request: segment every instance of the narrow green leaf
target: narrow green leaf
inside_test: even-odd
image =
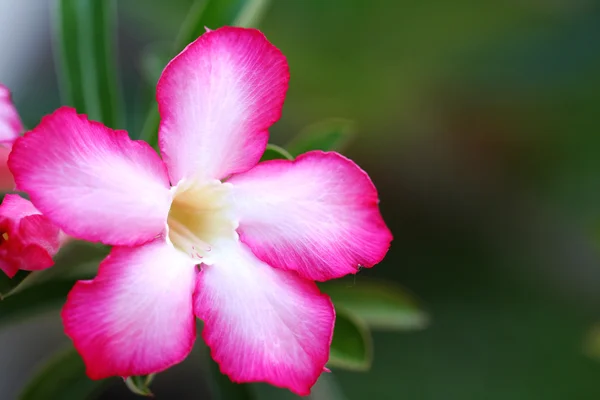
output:
[[[278,159],[282,159],[293,160],[293,157],[284,149],[276,145],[268,144],[264,153],[260,161],[265,161]]]
[[[336,381],[335,374],[326,373],[322,373],[316,383],[311,389],[310,395],[303,397],[299,397],[288,390],[270,385],[266,383],[256,383],[252,384],[252,391],[257,399],[264,400],[274,399],[279,400],[297,400],[301,399],[312,400],[347,400],[339,385]]]
[[[74,107],[80,112],[86,112],[83,88],[82,66],[79,57],[79,41],[83,39],[78,35],[78,13],[77,6],[78,0],[56,0],[56,7],[54,11],[53,21],[54,31],[55,60],[57,68],[60,89],[63,103]]]
[[[74,282],[81,279],[88,279],[92,278],[96,275],[100,261],[108,254],[108,247],[79,241],[74,241],[64,246],[59,252],[55,258],[55,265],[50,268],[43,270],[31,272],[22,279],[19,284],[14,286],[10,291],[5,294],[4,298],[14,295],[30,287],[46,283],[59,281]]]
[[[313,150],[332,151],[341,151],[348,145],[355,135],[356,128],[354,122],[346,119],[332,118],[311,125],[302,130],[286,147],[293,156],[297,156],[305,152]]]
[[[258,26],[258,25],[263,18],[267,10],[271,0],[247,0],[243,8],[240,9],[233,24],[235,26],[244,27],[249,28]]]
[[[175,43],[175,52],[181,51],[186,46],[204,33],[206,28],[213,29],[228,25],[248,27],[255,27],[260,23],[260,19],[264,14],[269,3],[269,0],[197,0],[193,5],[180,31]]]
[[[248,27],[257,27],[269,4],[269,0],[196,0],[190,10],[175,41],[171,57],[177,54],[206,31],[206,28],[215,29],[223,26],[232,25]],[[141,133],[140,138],[155,146],[157,142],[159,119],[157,103],[153,100]]]
[[[133,393],[139,395],[149,397],[154,396],[149,387],[153,380],[156,374],[149,374],[151,375],[139,376],[135,376],[129,377],[125,379],[125,383],[129,390]]]
[[[105,385],[107,381],[94,381],[89,379],[85,372],[85,367],[81,358],[74,348],[71,347],[57,354],[45,363],[41,367],[35,374],[25,387],[19,396],[19,400],[45,400],[49,399],[72,400],[79,400],[84,399],[91,400],[99,395],[103,386]]]
[[[276,387],[272,385],[265,383],[258,382],[260,383],[252,383],[252,392],[255,398],[261,400],[268,400],[272,399],[281,400],[297,400],[301,397],[299,397],[287,389]],[[311,399],[310,395],[306,400]],[[330,400],[336,400],[334,399],[327,399]]]
[[[336,319],[333,337],[330,350],[329,366],[358,371],[365,371],[370,368],[372,361],[372,340],[371,335],[367,326],[363,321],[344,308],[336,304]]]
[[[206,350],[207,363],[209,367],[209,373],[212,379],[210,381],[212,385],[213,399],[218,400],[251,400],[255,399],[250,384],[240,384],[232,382],[227,376],[221,373],[218,365],[210,356],[210,352]]]
[[[33,272],[28,275],[16,286],[9,292],[5,294],[4,298],[0,303],[0,327],[5,324],[47,311],[55,308],[59,308],[63,305],[67,295],[77,280],[84,279],[90,279],[95,276],[100,260],[109,252],[106,247],[80,242],[73,242],[64,249],[59,254],[55,265],[49,269]]]
[[[587,333],[583,345],[583,350],[586,355],[597,360],[600,360],[600,323],[596,323]]]
[[[165,66],[168,63],[171,52],[171,44],[164,42],[156,42],[149,45],[143,50],[141,60],[141,71],[144,78],[150,86],[155,87]]]
[[[0,328],[4,325],[50,310],[60,308],[64,303],[68,293],[74,285],[73,281],[60,281],[56,282],[48,282],[41,287],[35,286],[25,289],[0,301]]]
[[[95,66],[96,85],[93,90],[89,89],[86,94],[86,102],[88,97],[90,102],[97,101],[100,108],[100,120],[108,126],[113,128],[122,127],[122,122],[119,111],[122,107],[121,90],[117,77],[118,65],[116,58],[117,51],[116,46],[116,0],[88,0],[79,2],[84,14],[87,18],[91,28],[91,46],[86,48],[90,53],[89,57],[82,58],[87,61],[87,66],[93,71]],[[85,19],[82,19],[82,24],[86,23]]]
[[[78,112],[87,114],[91,119],[100,121],[113,128],[120,127],[122,123],[119,112],[121,108],[121,91],[118,85],[115,40],[116,4],[114,0],[58,0],[53,22],[54,24],[57,67],[63,102],[75,107]]]
[[[147,141],[151,145],[156,148],[158,141],[158,131],[160,120],[160,115],[158,111],[158,107],[154,99],[153,102],[149,110],[140,135],[139,139]]]
[[[0,271],[0,300],[2,299],[15,289],[15,288],[19,286],[22,281],[27,278],[30,272],[21,270],[12,278],[8,277],[6,274]]]
[[[318,380],[311,390],[311,394],[309,396],[309,400],[347,400],[347,398],[342,390],[341,386],[337,381],[334,374],[323,373]]]
[[[35,271],[31,273],[9,292],[4,297],[4,299],[17,294],[33,286],[42,286],[45,284],[56,282],[71,282],[73,283],[78,280],[91,279],[96,275],[100,261],[100,259],[94,261],[82,263],[65,271],[61,267],[55,268],[53,267],[45,270]]]
[[[380,330],[412,330],[425,328],[429,322],[429,316],[419,308],[416,300],[401,287],[385,282],[370,281],[363,279],[355,283],[350,283],[342,281],[336,282],[329,282],[320,284],[320,288],[331,297],[336,306],[342,306],[367,323],[370,328]]]

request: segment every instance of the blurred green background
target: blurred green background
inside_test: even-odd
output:
[[[364,270],[348,283],[359,286],[367,276],[398,282],[419,298],[433,320],[426,330],[407,333],[374,333],[375,357],[370,373],[332,371],[346,399],[597,399],[600,395],[600,362],[585,354],[584,343],[588,331],[600,318],[600,2],[589,0],[511,0],[500,2],[421,0],[274,0],[259,27],[288,58],[292,77],[282,119],[271,130],[271,143],[283,145],[306,125],[331,116],[356,120],[358,136],[345,153],[368,171],[380,192],[382,214],[396,237],[386,260],[371,270]],[[147,80],[148,52],[173,41],[191,5],[191,0],[118,0],[119,73],[124,85],[129,131],[133,137],[140,133],[154,87]],[[32,56],[17,65],[11,56],[0,59],[0,80],[10,86],[27,127],[60,105],[47,26],[49,15],[47,0],[26,0],[19,6],[9,0],[2,0],[5,20],[19,7],[29,7],[23,18],[10,17],[13,23],[0,25],[0,31],[18,49],[20,37],[10,29],[35,22],[34,38],[21,45]],[[197,374],[181,369],[174,381],[157,382],[157,398],[201,398]],[[272,398],[291,398],[281,391],[272,391]],[[108,398],[130,398],[117,391]]]

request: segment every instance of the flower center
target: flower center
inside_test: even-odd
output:
[[[210,256],[212,249],[211,243],[215,242],[219,238],[236,236],[235,231],[237,223],[231,215],[230,190],[231,185],[217,180],[200,184],[183,181],[173,188],[174,196],[168,216],[168,237],[175,247],[195,259],[201,259],[206,263],[206,258]]]

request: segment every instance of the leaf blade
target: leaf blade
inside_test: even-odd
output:
[[[334,304],[344,307],[367,323],[370,328],[377,330],[391,330],[395,331],[416,330],[425,328],[429,323],[430,319],[427,313],[421,310],[416,299],[399,286],[390,283],[371,280],[362,280],[355,284],[349,285],[341,281],[324,283],[320,285],[321,289],[331,297]]]
[[[343,151],[356,134],[356,126],[354,122],[350,120],[338,118],[331,118],[326,120],[313,124],[303,129],[297,136],[292,139],[286,147],[290,153],[295,157],[305,152],[314,150],[331,151]]]
[[[153,380],[156,374],[149,374],[151,375],[139,376],[132,376],[125,379],[125,383],[128,389],[133,393],[142,396],[149,397],[153,397],[153,394],[149,387]]]
[[[53,267],[43,270],[30,273],[17,285],[8,292],[0,303],[0,328],[5,324],[31,316],[49,310],[61,307],[64,303],[67,295],[77,280],[94,278],[100,261],[108,252],[107,248],[83,242],[75,242],[70,244],[58,254],[56,263]]]
[[[333,337],[330,350],[330,358],[327,365],[344,369],[356,371],[366,371],[370,369],[372,363],[373,351],[372,338],[368,327],[364,322],[342,306],[336,305],[336,319]]]
[[[213,29],[223,26],[241,24],[236,26],[254,27],[258,25],[270,2],[269,0],[197,0],[193,4],[174,43],[172,56],[176,55],[192,42],[204,33],[207,27]],[[153,99],[139,138],[156,147],[157,143],[160,118],[156,101]]]
[[[40,400],[51,399],[72,400],[91,399],[98,395],[101,389],[108,381],[94,381],[89,379],[85,372],[85,366],[81,358],[74,348],[70,347],[65,350],[58,353],[41,366],[22,391],[19,397],[20,400]]]
[[[119,113],[122,103],[122,95],[117,73],[118,69],[118,64],[116,60],[116,40],[115,36],[116,28],[116,4],[115,0],[108,0],[98,1],[92,0],[88,11],[88,15],[92,14],[91,21],[93,29],[92,44],[93,54],[90,58],[96,63],[96,91],[89,96],[95,96],[99,99],[100,117],[102,122],[106,125],[113,128],[121,127],[123,122]]]
[[[294,160],[291,154],[281,147],[273,144],[268,144],[260,160],[260,162],[279,159]]]
[[[11,278],[2,272],[0,272],[0,300],[4,299],[7,296],[17,287],[21,284],[21,282],[27,278],[30,273],[31,272],[27,271],[19,270],[15,276]]]
[[[255,400],[256,398],[250,384],[241,384],[232,382],[226,375],[222,374],[218,365],[210,356],[210,352],[206,350],[206,355],[209,375],[211,376],[211,390],[213,395],[216,400],[220,399],[223,400]]]
[[[85,97],[81,86],[82,76],[81,65],[78,58],[79,52],[79,35],[73,33],[77,31],[77,21],[78,15],[77,4],[77,0],[57,0],[53,18],[54,47],[59,50],[54,51],[56,67],[57,70],[62,103],[72,106],[81,112],[85,112]]]
[[[122,123],[120,112],[121,91],[117,77],[117,69],[114,32],[114,24],[116,13],[116,4],[114,0],[99,1],[95,0],[57,0],[53,21],[54,33],[54,44],[57,49],[55,59],[63,103],[75,107],[78,112],[87,114],[90,119],[97,120],[112,128],[120,127]]]

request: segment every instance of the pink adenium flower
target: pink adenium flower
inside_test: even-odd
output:
[[[10,92],[6,87],[0,84],[0,191],[9,191],[14,190],[15,186],[13,177],[7,165],[7,160],[13,144],[23,131],[23,126],[17,111],[12,102]]]
[[[53,265],[53,257],[66,240],[65,236],[58,227],[36,209],[31,202],[17,195],[9,194],[4,197],[0,209],[0,267],[9,277],[13,277],[19,270],[39,270],[47,268]],[[23,126],[16,109],[11,100],[10,91],[4,86],[0,84],[0,191],[11,191],[15,189],[15,182],[7,164],[8,158],[14,142],[23,132]]]
[[[13,277],[20,269],[32,271],[44,269],[52,266],[54,262],[52,258],[58,251],[65,238],[60,229],[38,211],[31,202],[15,194],[6,194],[0,206],[0,267],[9,277]]]
[[[392,237],[380,215],[376,190],[366,173],[350,160],[338,154],[316,151],[299,156],[295,161],[279,160],[258,163],[268,141],[268,128],[280,117],[289,78],[287,59],[257,30],[227,27],[205,33],[169,63],[158,82],[157,97],[161,119],[159,139],[162,160],[146,142],[130,140],[126,132],[112,130],[65,107],[44,118],[38,127],[17,141],[8,162],[18,185],[29,193],[35,205],[70,236],[115,246],[101,265],[95,280],[78,282],[69,295],[62,314],[66,332],[85,361],[90,378],[154,374],[184,360],[196,339],[194,314],[204,322],[202,335],[223,372],[236,382],[265,381],[306,396],[328,362],[335,315],[331,301],[313,283],[357,272],[357,266],[371,267],[384,258]]]

